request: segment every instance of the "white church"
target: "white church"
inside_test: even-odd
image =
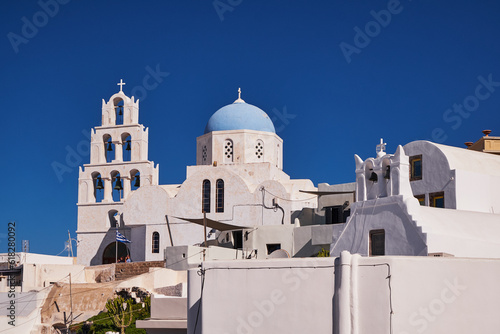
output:
[[[309,194],[300,191],[316,191],[311,180],[292,180],[283,170],[283,141],[276,133],[273,123],[264,111],[253,105],[246,103],[241,97],[241,91],[234,102],[219,109],[209,119],[203,134],[197,138],[196,166],[188,166],[186,179],[182,184],[164,185],[159,184],[159,166],[148,158],[148,129],[139,123],[139,101],[124,95],[121,82],[120,91],[102,103],[102,124],[92,129],[90,163],[80,167],[78,203],[78,264],[96,265],[116,262],[117,257],[129,255],[133,261],[147,261],[164,260],[163,250],[168,246],[191,245],[204,242],[204,228],[189,221],[200,220],[205,212],[207,218],[237,228],[241,226],[259,226],[291,224],[304,208],[316,208],[317,200]],[[116,230],[132,243],[115,243]]]

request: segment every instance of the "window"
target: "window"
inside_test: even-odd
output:
[[[153,232],[152,237],[152,253],[159,253],[160,243],[160,236],[158,232]]]
[[[418,155],[414,156],[411,156],[409,160],[410,164],[410,181],[421,180],[422,178],[422,155]]]
[[[370,256],[378,256],[385,255],[385,230],[381,229],[383,230],[374,230],[370,231],[370,247],[369,252],[370,250]]]
[[[207,147],[205,144],[202,149],[202,160],[204,164],[207,160]]]
[[[232,140],[228,139],[226,139],[224,145],[224,162],[229,163],[229,162],[233,162],[233,144]]]
[[[281,244],[266,244],[267,252],[268,255],[272,253],[277,250],[281,249]]]
[[[344,206],[341,205],[337,206],[325,207],[325,212],[326,224],[332,224],[343,223],[344,221],[344,212],[343,207]]]
[[[418,203],[422,206],[425,206],[425,195],[417,195],[414,197],[418,199],[417,200],[420,202]]]
[[[119,227],[121,218],[117,210],[111,210],[108,212],[109,226],[110,227],[115,228]]]
[[[222,179],[218,179],[216,183],[216,212],[221,213],[225,212],[224,211],[224,182]]]
[[[258,140],[256,144],[255,150],[256,149],[255,153],[258,159],[261,159],[264,153],[264,149],[263,142],[260,140]]]
[[[202,212],[209,213],[210,213],[210,192],[211,184],[209,180],[205,180],[203,181],[202,190]]]
[[[433,193],[429,194],[429,203],[431,207],[443,208],[445,207],[444,198],[444,192],[436,192],[438,193]]]

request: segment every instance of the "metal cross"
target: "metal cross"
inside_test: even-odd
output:
[[[120,83],[116,84],[120,86],[120,92],[122,92],[122,86],[126,84],[121,80],[123,79],[120,79]]]

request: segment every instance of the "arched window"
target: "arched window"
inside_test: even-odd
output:
[[[218,179],[216,182],[216,212],[220,212],[220,213],[224,212],[224,182],[222,179]]]
[[[135,169],[130,172],[130,179],[131,189],[132,191],[137,190],[140,186],[140,181],[141,183],[140,176],[140,172],[137,170]]]
[[[116,118],[115,117],[116,121],[115,124],[118,125],[123,125],[124,113],[124,103],[122,99],[118,99],[114,101],[114,105]]]
[[[232,140],[228,139],[226,139],[224,143],[224,161],[225,163],[229,163],[233,162],[233,144]]]
[[[110,135],[107,134],[103,136],[104,144],[104,149],[106,161],[108,163],[113,162],[111,161],[115,160],[115,145],[112,141],[112,139]]]
[[[121,137],[122,141],[122,152],[123,161],[131,161],[131,154],[132,150],[131,143],[131,138],[130,134],[126,133],[123,133]]]
[[[101,177],[100,173],[96,172],[92,174],[93,183],[94,187],[94,192],[95,202],[100,202],[103,200],[104,188],[104,182]]]
[[[111,173],[112,181],[112,197],[114,202],[120,202],[122,198],[123,192],[123,184],[119,172],[115,171]]]
[[[155,231],[152,235],[152,253],[159,253],[160,245],[160,237],[159,233]]]
[[[115,210],[110,210],[108,213],[109,227],[114,228],[116,228],[120,226],[120,222],[121,218],[119,213]]]
[[[210,181],[206,179],[206,180],[203,181],[202,190],[202,212],[209,213],[210,211],[210,191],[211,185]]]
[[[264,146],[262,140],[257,140],[255,148],[255,153],[258,159],[262,159],[262,158],[264,154]]]

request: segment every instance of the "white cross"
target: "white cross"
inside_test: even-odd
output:
[[[241,88],[239,88],[238,91],[238,99],[241,99]]]
[[[120,79],[120,83],[116,84],[120,86],[120,92],[122,92],[122,86],[126,84],[121,80],[123,79]]]
[[[384,143],[382,137],[380,140],[380,145],[379,143],[376,147],[376,152],[378,153],[383,152],[385,151],[386,143]]]

